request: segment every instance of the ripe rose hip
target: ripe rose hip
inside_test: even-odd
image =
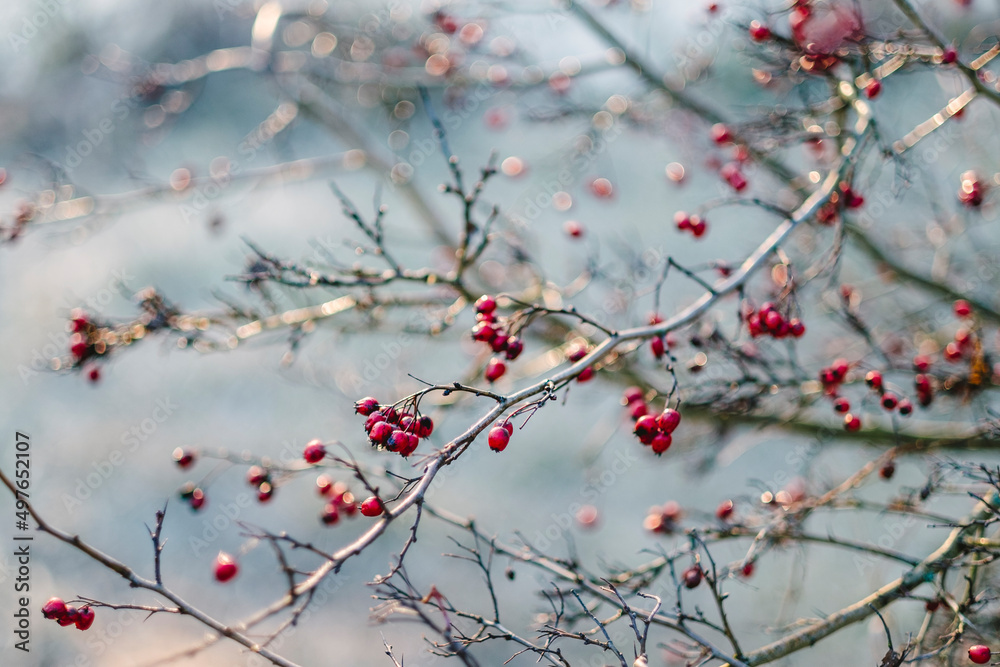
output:
[[[85,606],[78,611],[75,622],[77,629],[84,631],[88,630],[92,625],[95,618],[95,614],[93,610],[90,606]]]
[[[195,459],[195,453],[188,449],[179,447],[174,450],[173,455],[174,460],[180,468],[185,469],[191,466]]]
[[[376,517],[381,515],[383,511],[381,503],[377,497],[371,496],[361,503],[360,511],[363,516],[370,517]]]
[[[972,312],[971,304],[967,300],[959,299],[954,302],[953,309],[956,316],[963,318],[969,317]]]
[[[66,612],[67,607],[63,600],[57,597],[52,597],[48,601],[42,608],[42,613],[45,619],[55,620],[62,617]]]
[[[853,414],[849,413],[845,415],[844,422],[844,426],[845,430],[853,432],[858,431],[861,427],[861,419],[857,416]]]
[[[303,451],[303,457],[307,463],[314,464],[318,463],[324,459],[327,452],[324,444],[318,439],[315,439],[308,442]]]
[[[667,451],[672,443],[672,437],[669,433],[657,432],[653,437],[649,444],[655,454],[660,455]]]
[[[370,397],[365,397],[356,402],[354,407],[356,413],[366,417],[378,410],[379,404],[376,398]]]
[[[657,417],[656,421],[657,427],[661,430],[667,433],[672,433],[678,426],[681,420],[681,412],[671,408],[667,408]]]
[[[650,444],[659,430],[656,418],[650,415],[646,415],[638,419],[634,427],[634,433],[643,444]]]
[[[496,452],[502,452],[507,446],[510,438],[510,434],[506,428],[500,426],[496,426],[491,429],[488,435],[488,443],[490,448]]]
[[[882,376],[880,372],[874,370],[867,373],[865,379],[866,384],[871,388],[876,390],[881,389],[883,382]]]
[[[724,500],[717,508],[715,514],[717,518],[724,521],[729,519],[734,512],[734,502],[731,500]]]
[[[505,353],[507,359],[513,361],[520,355],[524,348],[523,341],[519,338],[514,336],[510,336],[507,341]]]
[[[969,658],[973,663],[980,664],[987,664],[990,660],[992,655],[991,650],[989,647],[982,645],[973,645],[968,652]]]
[[[492,296],[486,295],[482,295],[475,303],[475,310],[480,313],[491,313],[495,311],[497,307],[496,301]]]
[[[689,589],[694,589],[701,583],[703,574],[701,569],[698,565],[693,565],[682,573],[683,585]]]
[[[488,382],[493,383],[505,374],[506,370],[506,365],[499,358],[492,358],[488,363],[485,372],[485,378]]]
[[[215,560],[214,575],[219,582],[227,582],[236,576],[239,568],[232,556],[224,552],[220,552]]]

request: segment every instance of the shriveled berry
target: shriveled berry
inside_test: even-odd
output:
[[[215,562],[214,575],[219,582],[227,582],[236,576],[239,568],[233,557],[225,552],[220,552],[216,558]]]
[[[378,410],[379,404],[377,400],[373,397],[365,397],[355,403],[355,412],[364,416],[368,416]]]
[[[416,425],[415,429],[416,435],[420,438],[428,438],[432,434],[434,427],[433,420],[428,416],[420,416],[416,421]]]
[[[377,497],[371,496],[361,503],[360,511],[363,516],[370,517],[376,517],[381,515],[383,511],[381,502]]]
[[[888,461],[881,467],[879,471],[879,475],[882,479],[887,480],[891,479],[895,472],[895,465],[893,461]]]
[[[490,448],[496,452],[502,452],[508,445],[510,437],[510,433],[504,428],[499,426],[491,429],[488,435],[488,443]]]
[[[314,464],[322,461],[325,457],[327,452],[324,444],[319,439],[315,439],[308,442],[303,451],[303,457],[307,463]]]

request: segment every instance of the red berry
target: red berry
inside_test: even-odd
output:
[[[899,402],[898,397],[894,394],[890,392],[886,392],[882,397],[881,402],[883,408],[890,411],[894,410],[897,406]]]
[[[385,421],[382,421],[375,424],[372,428],[369,434],[371,442],[377,445],[385,445],[395,430],[392,425]]]
[[[582,225],[577,221],[571,220],[564,223],[563,229],[571,238],[582,238],[584,231]]]
[[[338,522],[340,517],[339,507],[334,503],[327,503],[323,508],[320,516],[321,522],[325,525],[332,525]]]
[[[367,417],[378,410],[379,404],[376,398],[370,397],[365,397],[355,403],[355,412]]]
[[[306,462],[311,464],[315,464],[321,461],[325,458],[327,452],[324,444],[319,439],[315,439],[308,442],[304,449],[303,456]]]
[[[750,23],[749,32],[752,39],[757,42],[768,40],[771,36],[771,32],[769,28],[758,21],[755,20]]]
[[[377,423],[386,421],[385,415],[380,411],[376,411],[371,414],[367,419],[364,427],[366,432],[370,434],[372,430]]]
[[[865,379],[866,384],[871,388],[875,390],[881,389],[883,385],[883,379],[881,373],[875,370],[867,372]]]
[[[666,433],[672,433],[678,426],[681,420],[681,415],[679,411],[671,408],[666,408],[657,418],[656,423],[658,428]]]
[[[248,469],[247,476],[247,480],[250,485],[256,487],[268,480],[269,476],[268,472],[260,466],[255,465]]]
[[[921,354],[914,357],[913,361],[913,365],[914,369],[920,372],[924,372],[928,370],[931,366],[932,362],[931,358],[926,355]]]
[[[682,576],[683,584],[689,589],[694,589],[701,583],[703,574],[701,568],[695,564],[683,572]]]
[[[361,514],[367,517],[376,517],[381,515],[383,511],[381,502],[377,497],[371,496],[361,503],[360,510]]]
[[[645,415],[638,419],[634,427],[634,433],[643,444],[650,444],[653,438],[659,430],[656,418],[650,415]]]
[[[514,427],[513,423],[510,421],[506,421],[499,425],[507,431],[509,435],[513,435]]]
[[[649,444],[655,454],[660,455],[667,451],[672,443],[672,437],[669,433],[657,432],[653,437]]]
[[[586,345],[574,345],[566,351],[566,356],[569,361],[574,363],[584,358],[588,351]]]
[[[739,192],[745,189],[748,183],[740,170],[739,165],[735,163],[728,163],[720,169],[720,174],[735,191]]]
[[[677,211],[674,216],[674,221],[678,230],[683,231],[691,228],[691,220],[685,211]]]
[[[475,341],[490,343],[497,334],[497,329],[493,324],[486,322],[479,322],[471,329],[471,335]]]
[[[880,92],[882,87],[880,81],[876,79],[871,80],[865,88],[865,93],[868,99],[872,99],[876,97]]]
[[[844,422],[844,428],[848,431],[854,432],[859,430],[861,427],[861,421],[859,417],[853,414],[849,413],[845,415]]]
[[[497,306],[496,300],[492,296],[482,295],[475,303],[475,308],[478,313],[491,313],[496,310]]]
[[[386,449],[392,452],[402,452],[409,448],[410,442],[409,435],[401,429],[394,429],[385,443]]]
[[[191,493],[188,499],[191,508],[196,511],[200,509],[205,505],[206,497],[203,490],[199,488],[195,488]]]
[[[704,220],[696,216],[692,216],[691,233],[697,238],[699,238],[705,234],[707,230],[707,222]]]
[[[45,619],[56,620],[65,615],[67,607],[63,600],[57,597],[52,597],[42,608],[42,613]]]
[[[498,426],[491,429],[488,435],[488,443],[490,448],[496,452],[502,452],[507,446],[510,438],[510,434],[506,428]]]
[[[420,438],[426,439],[432,434],[434,427],[433,420],[427,416],[421,416],[416,421],[416,435]]]
[[[257,497],[259,502],[264,503],[268,502],[273,497],[274,491],[273,485],[269,482],[264,482],[257,488]]]
[[[956,49],[952,46],[949,45],[943,50],[942,55],[942,64],[950,64],[956,62],[958,55]]]
[[[623,393],[623,400],[626,405],[632,404],[633,402],[642,400],[644,397],[644,391],[639,387],[633,386],[625,389]]]
[[[75,624],[79,614],[79,611],[72,605],[66,605],[63,615],[57,618],[56,619],[59,625],[64,627]]]
[[[753,573],[755,568],[753,560],[745,564],[742,568],[741,571],[744,577],[750,577]]]
[[[937,610],[940,605],[940,599],[934,599],[932,600],[928,600],[925,604],[925,610],[932,613]]]
[[[954,342],[963,350],[970,348],[973,342],[973,335],[972,331],[964,327],[955,332]]]
[[[967,300],[959,299],[954,302],[953,309],[956,316],[963,318],[969,317],[973,311],[971,305]]]
[[[506,365],[499,358],[492,358],[487,365],[485,373],[485,378],[488,382],[492,383],[502,377],[506,371]]]
[[[85,315],[81,314],[75,314],[71,320],[71,327],[73,332],[81,332],[85,330],[89,324],[89,321]]]
[[[179,447],[173,451],[173,457],[175,461],[180,468],[185,469],[191,466],[195,459],[195,453],[191,450]]]
[[[842,381],[846,376],[849,370],[849,364],[846,359],[840,358],[834,361],[832,368],[835,375],[838,379],[838,381]]]
[[[773,332],[779,330],[784,320],[780,313],[774,310],[770,310],[766,315],[762,323],[766,326],[767,329]]]
[[[724,521],[729,519],[734,512],[734,502],[731,500],[724,500],[717,508],[715,513],[717,518]]]
[[[89,370],[88,375],[89,380],[93,383],[99,382],[100,378],[100,369],[95,366]]]
[[[952,362],[960,360],[962,358],[963,354],[961,346],[957,343],[953,341],[946,344],[943,355],[947,360]]]
[[[507,360],[514,360],[522,353],[524,346],[522,341],[519,337],[511,336],[507,339],[507,343],[505,352]]]
[[[322,496],[330,495],[334,489],[334,485],[331,479],[326,474],[322,474],[317,478],[316,482],[318,493]]]
[[[490,342],[490,346],[493,351],[498,353],[505,351],[508,345],[509,337],[505,334],[501,332],[497,332]]]
[[[848,399],[844,397],[837,397],[834,402],[834,408],[836,412],[841,413],[847,413],[850,409],[850,403]]]
[[[930,377],[924,374],[919,374],[914,377],[915,386],[919,393],[926,393],[931,391],[932,387]]]
[[[87,353],[89,348],[87,344],[79,334],[74,334],[71,340],[70,352],[76,359],[82,359]]]
[[[729,142],[733,139],[731,133],[727,126],[721,123],[714,124],[710,130],[713,141],[719,144],[724,144]]]
[[[237,575],[239,568],[232,556],[224,552],[220,552],[215,561],[214,576],[220,582],[227,582]]]
[[[660,336],[656,336],[651,339],[650,347],[655,358],[659,359],[663,357],[665,353],[665,344],[663,338]]]
[[[646,416],[649,412],[647,404],[641,400],[637,400],[630,403],[628,407],[629,407],[630,416],[633,420],[637,420],[644,416]]]
[[[586,382],[592,379],[595,372],[593,368],[588,366],[584,370],[580,372],[576,379],[578,383]]]
[[[88,630],[92,625],[95,618],[95,614],[93,610],[90,606],[85,606],[78,611],[75,623],[77,628],[82,631]]]
[[[792,336],[796,338],[800,338],[805,332],[805,327],[803,323],[798,318],[794,318],[789,321],[789,328]]]
[[[898,407],[898,411],[901,416],[908,416],[912,413],[913,409],[913,405],[909,400],[904,398],[899,402]]]
[[[973,645],[968,652],[969,658],[973,663],[980,664],[985,664],[990,661],[992,654],[989,647],[982,645]]]
[[[879,475],[882,479],[887,480],[891,479],[895,472],[895,466],[893,461],[886,462],[880,469]]]

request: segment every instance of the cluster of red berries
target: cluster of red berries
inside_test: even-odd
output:
[[[98,351],[95,345],[95,341],[97,329],[96,325],[92,323],[83,311],[76,309],[71,313],[70,328],[72,332],[69,342],[69,350],[74,363],[79,364],[96,355]],[[97,382],[100,378],[100,369],[93,363],[87,371],[87,375],[91,382]]]
[[[475,306],[477,323],[471,330],[472,338],[489,346],[494,353],[503,354],[507,360],[514,361],[523,351],[523,341],[507,329],[506,322],[499,319],[496,313],[497,303],[495,298],[485,294],[476,301]],[[489,361],[485,373],[485,379],[491,383],[503,376],[506,371],[506,365],[500,357],[496,356]]]
[[[790,336],[798,338],[804,335],[806,329],[800,319],[795,317],[789,318],[782,314],[773,302],[768,301],[762,304],[759,309],[754,310],[752,306],[747,305],[744,310],[744,316],[746,320],[749,334],[753,337],[767,334],[777,339],[781,339]]]
[[[880,396],[880,404],[886,411],[890,411],[898,410],[899,414],[905,417],[913,413],[913,405],[907,398],[900,398],[894,393],[886,390],[881,372],[874,370],[867,373],[865,377],[865,381],[869,388],[877,392]],[[842,412],[845,410],[837,410]]]
[[[86,605],[78,609],[71,604],[67,604],[61,599],[53,596],[42,608],[42,614],[47,619],[54,620],[61,626],[75,625],[80,630],[85,631],[91,627],[95,618],[95,614],[92,608]]]
[[[588,345],[583,344],[574,344],[566,350],[565,354],[568,361],[575,363],[585,357],[589,351]],[[576,377],[576,381],[580,383],[586,382],[592,379],[595,374],[594,367],[588,366],[581,371]]]
[[[224,583],[229,581],[235,577],[238,573],[239,567],[234,558],[230,555],[224,552],[220,552],[216,558],[214,566],[214,576],[220,582]]]
[[[661,414],[655,417],[648,414],[639,418],[635,424],[634,433],[642,444],[650,446],[654,454],[661,455],[668,450],[672,443],[672,434],[681,421],[681,415],[677,410],[670,408],[665,408]]]
[[[983,645],[973,645],[968,652],[969,658],[973,663],[980,664],[987,664],[990,660],[992,656],[991,648]]]
[[[339,522],[341,515],[349,517],[355,516],[359,510],[356,500],[346,484],[342,482],[335,482],[325,475],[320,475],[316,482],[319,495],[327,500],[320,514],[320,519],[323,524],[329,526]]]
[[[662,506],[654,506],[649,509],[648,513],[643,522],[643,527],[647,530],[654,533],[671,534],[678,528],[679,523],[683,517],[683,512],[679,504],[675,501],[669,501]]]
[[[491,428],[488,434],[488,444],[491,450],[498,453],[503,451],[507,447],[509,440],[513,433],[514,427],[511,421],[508,419],[503,422],[498,424]]]
[[[976,337],[975,333],[969,327],[963,326],[957,330],[952,341],[947,344],[943,351],[943,355],[946,360],[950,362],[957,362],[968,356],[972,352],[975,347]],[[955,303],[954,309],[957,316],[967,318],[971,317],[972,310],[970,304],[966,301],[960,300]]]
[[[250,486],[256,489],[258,501],[262,503],[268,502],[273,496],[275,488],[271,475],[271,470],[258,465],[252,465],[247,472],[247,481]]]
[[[844,413],[844,428],[849,431],[858,431],[861,427],[861,418],[850,412],[850,404],[847,399],[838,395],[839,386],[844,382],[850,367],[846,359],[839,358],[834,361],[832,365],[821,369],[819,373],[819,379],[827,395],[834,399],[834,409],[838,412]]]
[[[982,204],[985,192],[985,186],[974,171],[966,171],[961,176],[961,183],[958,195],[959,201],[964,205],[970,207],[978,207]]]
[[[366,417],[365,430],[373,446],[382,447],[391,452],[397,453],[404,457],[412,456],[419,444],[419,440],[427,438],[432,434],[434,426],[431,417],[406,412],[400,413],[391,405],[381,405],[374,397],[366,397],[356,402],[355,407],[356,413]]]
[[[678,230],[683,231],[689,231],[696,239],[701,237],[707,232],[707,222],[699,216],[695,214],[689,215],[683,211],[678,211],[674,216],[674,221]]]

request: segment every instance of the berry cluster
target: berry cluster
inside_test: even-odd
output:
[[[484,295],[477,300],[475,304],[477,324],[471,330],[472,338],[489,346],[494,353],[503,354],[507,360],[513,361],[522,353],[524,345],[521,339],[510,332],[506,318],[499,318],[496,312],[497,306],[496,300],[493,296]],[[492,383],[502,377],[506,371],[506,365],[500,357],[496,356],[489,361],[485,373],[486,380]]]
[[[273,496],[275,488],[271,476],[271,470],[257,465],[252,465],[247,472],[247,481],[250,486],[256,489],[258,501],[263,503],[269,501]]]
[[[746,320],[749,334],[753,337],[767,334],[777,339],[781,339],[790,336],[798,338],[804,335],[806,328],[798,317],[787,317],[781,313],[776,305],[769,301],[762,304],[759,309],[754,310],[752,306],[747,305],[744,309],[744,316]]]
[[[832,365],[819,370],[819,380],[823,386],[826,394],[834,399],[834,409],[840,413],[844,413],[844,428],[849,431],[858,431],[861,427],[861,418],[850,412],[850,402],[845,398],[838,395],[839,387],[846,379],[850,366],[846,359],[837,358]]]
[[[69,342],[69,350],[74,364],[82,365],[89,359],[99,354],[103,349],[104,343],[100,341],[100,335],[97,327],[82,310],[76,309],[71,313],[69,327],[72,332]],[[87,371],[87,375],[91,382],[97,382],[100,378],[100,369],[92,363]]]
[[[861,207],[864,203],[864,198],[853,190],[847,182],[841,182],[839,185],[840,192],[834,192],[831,196],[828,202],[823,205],[816,213],[816,220],[820,223],[826,225],[831,225],[839,220],[839,213],[842,208],[847,209],[855,209]],[[876,81],[872,82],[878,84],[878,88],[875,92],[876,95],[881,85]]]
[[[882,373],[876,370],[872,370],[867,373],[865,377],[865,381],[869,388],[880,395],[880,404],[886,411],[890,411],[898,410],[899,414],[903,416],[909,416],[913,410],[913,405],[907,398],[900,398],[894,393],[885,388]]]
[[[707,232],[707,222],[699,216],[695,214],[689,215],[683,211],[678,211],[674,216],[674,221],[679,231],[689,231],[696,239],[701,237]]]
[[[320,475],[316,481],[317,489],[321,497],[327,500],[320,514],[320,521],[327,526],[333,525],[339,522],[341,515],[351,517],[356,515],[358,511],[356,500],[346,484],[342,482],[333,482],[327,475]]]
[[[42,608],[42,614],[47,619],[54,620],[61,626],[75,625],[80,630],[85,631],[91,627],[95,618],[95,614],[92,608],[86,604],[78,609],[71,604],[67,604],[61,599],[53,596]]]
[[[660,455],[667,451],[672,443],[672,434],[681,421],[681,415],[677,410],[670,408],[665,408],[663,412],[657,416],[647,414],[639,418],[635,424],[634,433],[642,444],[650,446],[655,454]]]
[[[381,405],[374,397],[367,397],[355,402],[355,412],[367,418],[364,427],[372,445],[376,447],[383,447],[388,451],[397,453],[404,457],[412,455],[418,447],[420,439],[428,438],[433,432],[434,425],[431,417],[405,412],[401,413],[391,405]]]
[[[575,363],[584,358],[590,350],[586,344],[574,344],[566,350],[565,354],[568,361]],[[581,371],[576,378],[577,383],[583,383],[592,379],[595,374],[593,367],[589,366]]]

